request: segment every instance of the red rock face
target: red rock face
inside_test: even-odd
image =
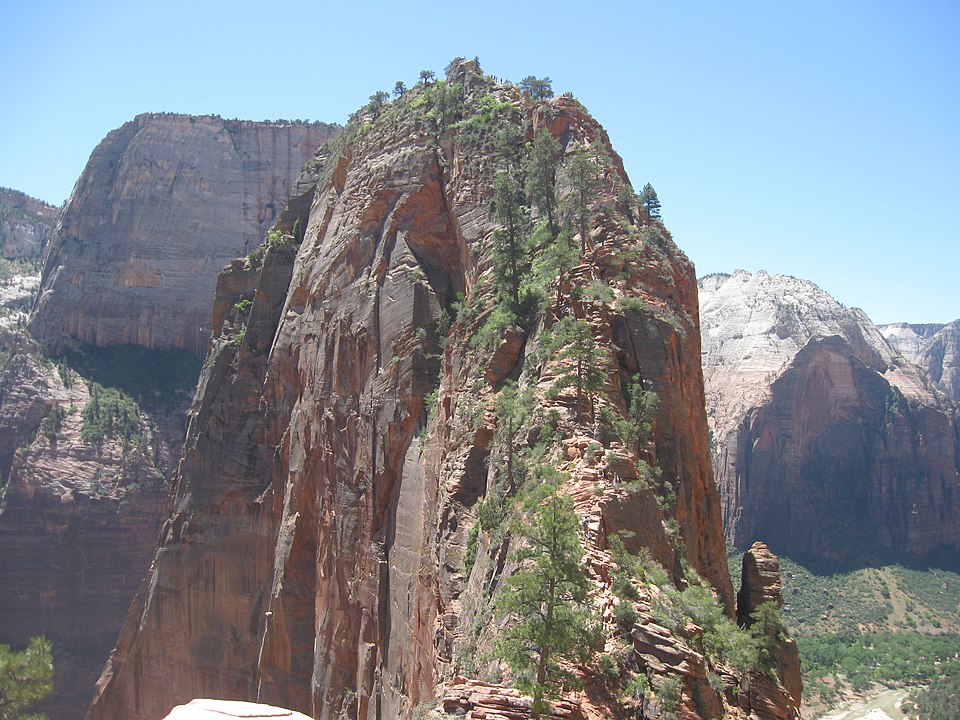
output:
[[[95,149],[68,202],[51,244],[30,329],[36,336],[56,343],[66,337],[95,346],[133,344],[156,349],[185,349],[203,358],[207,350],[210,336],[210,305],[217,273],[230,261],[257,248],[285,202],[301,167],[325,140],[338,134],[339,127],[322,124],[280,124],[222,120],[219,116],[142,115],[109,134]]]
[[[812,340],[771,387],[771,402],[747,412],[736,434],[736,446],[726,448],[736,458],[735,473],[720,476],[730,516],[729,529],[731,540],[739,546],[758,536],[791,556],[841,564],[907,555],[955,554],[960,546],[960,491],[956,485],[957,427],[951,415],[936,407],[914,404],[855,357],[842,339]]]
[[[708,411],[714,436],[714,467],[722,500],[727,541],[743,549],[759,538],[787,557],[830,566],[925,557],[954,563],[960,543],[960,488],[957,484],[958,430],[954,408],[933,387],[922,371],[893,349],[861,310],[844,308],[812,283],[794,278],[741,272],[701,279]],[[884,330],[894,338],[897,327]]]
[[[565,486],[583,519],[588,573],[600,589],[609,586],[608,535],[627,528],[673,572],[680,572],[679,537],[691,566],[715,584],[732,610],[718,500],[709,469],[694,278],[689,262],[664,235],[661,246],[643,242],[598,210],[612,195],[597,198],[587,256],[550,294],[561,299],[536,317],[520,339],[509,329],[490,352],[471,343],[493,306],[489,275],[494,222],[488,207],[496,161],[491,149],[475,148],[451,128],[457,118],[428,113],[434,86],[392,105],[385,119],[363,117],[316,171],[313,201],[285,211],[278,228],[289,234],[298,218],[307,231],[299,249],[292,238],[267,249],[262,259],[234,263],[220,279],[215,314],[222,330],[203,371],[177,476],[173,513],[165,525],[153,566],[100,681],[88,718],[156,719],[196,695],[251,700],[293,708],[317,718],[404,718],[469,666],[473,627],[487,640],[497,631],[483,618],[509,553],[509,542],[480,531],[475,564],[468,569],[463,558],[479,501],[502,482],[493,381],[510,376],[536,395],[538,412],[557,411],[559,467],[571,474]],[[640,373],[659,396],[653,440],[638,450],[610,440],[611,455],[592,450],[592,423],[572,392],[548,399],[545,390],[563,368],[539,355],[540,331],[566,313],[586,319],[608,358],[608,388],[594,400],[598,407],[624,412],[621,384]],[[562,98],[544,107],[568,153],[594,142],[615,158],[602,130],[576,102]],[[535,108],[512,87],[495,85],[463,63],[454,71],[468,109],[485,95],[517,110],[510,121],[523,130]],[[676,490],[675,505],[661,505],[651,489],[630,494],[612,477],[635,478],[642,458],[660,464],[664,481]],[[604,278],[643,296],[630,311],[576,296],[569,288]],[[459,291],[467,298],[448,331],[440,328]],[[601,166],[608,190],[622,176],[615,160]],[[244,318],[233,309],[248,294],[254,302]],[[588,703],[587,717],[601,717],[610,707]],[[523,428],[524,445],[541,431],[535,423]],[[616,250],[629,242],[638,247],[627,257]],[[492,704],[516,694],[491,692]]]
[[[143,445],[125,448],[119,439],[108,437],[101,444],[81,440],[81,411],[89,397],[85,383],[75,375],[68,388],[52,364],[42,362],[36,345],[22,337],[11,348],[14,353],[0,379],[0,468],[5,484],[0,517],[0,641],[23,648],[34,635],[44,635],[53,643],[55,668],[54,693],[39,709],[52,718],[72,718],[90,702],[99,672],[115,642],[123,619],[153,554],[169,491],[165,480],[172,471],[171,439],[156,427],[164,425],[158,415],[155,425],[142,427]],[[56,429],[50,425],[51,411],[56,405],[65,415]]]

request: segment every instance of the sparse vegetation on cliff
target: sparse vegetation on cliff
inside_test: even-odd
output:
[[[590,617],[590,586],[582,565],[583,550],[578,530],[579,522],[570,499],[558,494],[561,478],[549,467],[539,469],[545,477],[523,501],[524,514],[515,519],[514,534],[519,543],[511,559],[519,567],[506,580],[497,602],[497,611],[502,616],[513,619],[496,645],[495,655],[505,661],[514,673],[518,687],[530,691],[534,699],[534,711],[537,715],[545,710],[544,700],[556,696],[560,690],[576,683],[575,677],[560,661],[585,663],[598,646],[599,629]]]

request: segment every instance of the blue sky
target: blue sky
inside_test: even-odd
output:
[[[143,111],[170,111],[250,119],[297,118],[342,122],[377,89],[391,90],[397,78],[413,84],[422,68],[440,72],[453,56],[479,56],[485,72],[517,80],[529,74],[552,77],[556,92],[572,91],[607,129],[636,187],[650,181],[658,191],[668,227],[701,274],[742,269],[785,273],[813,280],[843,303],[862,307],[876,321],[946,322],[960,316],[960,2],[828,0],[578,2],[310,2],[181,1],[153,2],[2,0],[0,11],[3,110],[0,114],[0,183],[57,204],[65,199],[94,147],[106,133]]]

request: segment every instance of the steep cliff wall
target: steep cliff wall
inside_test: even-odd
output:
[[[901,323],[879,327],[881,332],[890,344],[924,371],[935,387],[956,402],[960,402],[960,319],[944,325],[916,325]]]
[[[57,225],[31,330],[55,346],[64,334],[73,338],[68,356],[55,367],[32,340],[13,334],[3,336],[3,350],[12,352],[0,385],[0,470],[6,493],[0,511],[0,641],[21,644],[32,635],[43,634],[52,640],[56,654],[55,693],[43,709],[55,720],[77,719],[94,694],[95,684],[139,583],[150,563],[162,521],[168,511],[168,493],[186,428],[185,416],[211,326],[210,304],[217,275],[227,261],[259,245],[293,187],[302,163],[339,128],[323,125],[253,123],[173,115],[143,115],[109,135],[95,151]],[[124,390],[128,396],[142,399],[134,440],[114,434],[103,440],[83,435],[90,380]],[[68,388],[61,371],[73,377]],[[102,350],[78,343],[110,346]]]
[[[149,564],[167,505],[168,487],[183,431],[177,432],[175,400],[168,414],[156,411],[150,415],[135,411],[132,401],[126,402],[127,415],[116,414],[116,426],[91,434],[89,415],[91,393],[85,380],[63,363],[58,367],[43,357],[35,342],[26,336],[7,333],[2,344],[11,355],[0,376],[0,476],[4,487],[0,512],[0,641],[22,648],[32,636],[44,634],[54,644],[54,694],[38,708],[52,718],[68,720],[80,717],[92,696],[99,673],[115,641],[122,620]],[[104,414],[112,413],[106,394],[100,407]]]
[[[714,468],[721,493],[728,542],[743,548],[760,538],[778,552],[799,559],[839,564],[943,554],[953,558],[960,545],[960,487],[958,483],[958,430],[954,406],[933,389],[921,371],[892,350],[862,311],[843,308],[816,286],[794,278],[737,272],[733,275],[711,276],[700,280],[706,392],[714,445]]]
[[[94,151],[69,200],[53,237],[30,327],[35,336],[56,343],[66,337],[95,346],[131,344],[160,349],[180,348],[202,357],[207,351],[210,332],[210,307],[216,275],[225,264],[257,247],[285,202],[302,164],[327,140],[341,130],[332,125],[262,123],[170,114],[145,114],[109,134]]]
[[[586,570],[597,592],[598,613],[612,626],[609,537],[623,529],[635,533],[626,543],[649,548],[673,582],[684,584],[692,568],[713,583],[732,612],[718,500],[709,469],[693,270],[658,222],[640,230],[627,221],[639,211],[614,201],[626,178],[602,128],[571,98],[536,104],[512,86],[498,85],[464,61],[454,65],[446,83],[427,83],[385,108],[360,112],[347,132],[317,165],[279,222],[286,239],[228,267],[219,280],[214,312],[219,333],[205,366],[192,410],[171,516],[165,524],[150,575],[124,626],[88,718],[156,718],[196,695],[255,700],[298,709],[316,718],[400,718],[462,677],[484,672],[477,655],[499,632],[489,621],[492,600],[508,567],[510,533],[477,524],[480,501],[506,503],[524,478],[510,478],[496,400],[507,375],[534,399],[512,442],[526,458],[537,454],[569,475],[564,486],[582,519]],[[570,163],[578,148],[589,151],[598,181],[583,218],[589,233],[573,242],[583,249],[569,267],[542,280],[542,294],[519,316],[497,325],[491,267],[497,225],[489,208],[495,172],[518,164],[521,140],[546,127],[564,148],[557,184],[561,200],[571,197]],[[708,665],[684,626],[656,631],[674,654],[665,661],[633,649],[629,633],[620,639],[632,667],[641,666],[655,688],[672,678],[685,717],[702,717],[732,701],[732,693],[708,686]],[[545,330],[569,315],[586,321],[602,357],[604,385],[587,406],[574,390],[549,392],[568,367],[544,347]],[[658,395],[651,440],[618,438],[611,423],[626,413],[625,389],[632,379]],[[591,718],[618,712],[616,700],[596,685],[573,703]],[[793,717],[793,705],[782,701],[768,717]],[[302,246],[289,234],[298,218],[306,229]],[[652,623],[649,603],[639,613]]]
[[[28,258],[39,258],[46,246],[57,218],[58,210],[44,202],[30,197],[18,191],[0,187],[0,253],[5,259]]]

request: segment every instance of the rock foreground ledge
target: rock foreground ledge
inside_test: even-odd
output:
[[[222,718],[243,718],[249,720],[253,720],[269,718],[285,718],[291,720],[309,720],[308,716],[295,711],[268,705],[248,702],[205,699],[195,699],[185,705],[180,705],[176,707],[166,716],[165,720],[222,720]]]

